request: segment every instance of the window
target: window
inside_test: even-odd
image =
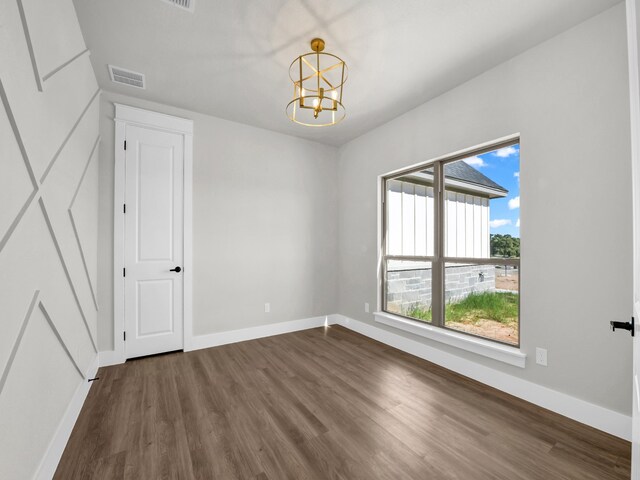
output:
[[[466,155],[449,158],[384,178],[383,186],[383,249],[382,306],[384,311],[433,326],[465,333],[513,346],[519,346],[520,222],[519,163],[520,152],[519,143],[515,140],[479,150]]]

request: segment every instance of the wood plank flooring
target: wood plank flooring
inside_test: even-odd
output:
[[[99,369],[100,378],[92,387],[57,470],[55,479],[254,479],[258,480],[459,479],[576,479],[585,480],[628,479],[630,475],[630,444],[337,326],[332,326],[187,353],[176,353],[130,361],[122,365]]]

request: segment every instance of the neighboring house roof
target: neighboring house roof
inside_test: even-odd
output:
[[[446,187],[452,190],[469,193],[491,199],[504,197],[509,193],[507,189],[498,184],[464,161],[458,161],[444,165]],[[433,168],[413,173],[399,179],[404,181],[415,182],[416,180],[420,183],[425,182],[432,185],[433,179]]]
[[[444,169],[445,177],[462,181],[466,183],[471,183],[477,185],[504,192],[505,194],[509,191],[495,182],[470,165],[463,161],[459,161],[445,164]]]

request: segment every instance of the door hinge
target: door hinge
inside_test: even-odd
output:
[[[126,277],[126,268],[123,268],[123,277]]]
[[[124,331],[123,334],[123,341],[126,341],[126,331]]]
[[[126,213],[126,204],[123,204],[123,213],[127,214]]]
[[[124,142],[124,150],[127,150],[127,143],[125,139]]]

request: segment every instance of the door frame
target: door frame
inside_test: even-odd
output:
[[[125,203],[125,152],[124,147],[127,126],[138,126],[160,131],[182,135],[184,152],[183,201],[183,247],[184,251],[183,268],[183,350],[187,351],[192,349],[193,341],[193,320],[192,273],[193,265],[192,250],[193,238],[192,234],[193,154],[193,120],[173,116],[115,103],[115,145],[114,190],[114,261],[113,265],[114,291],[113,296],[114,354],[119,363],[123,363],[127,358],[124,338],[125,324],[125,283],[123,273],[125,258],[125,227],[123,207]]]
[[[631,150],[631,172],[633,227],[633,251],[632,260],[634,269],[632,283],[634,289],[639,289],[637,266],[640,261],[640,239],[636,236],[639,228],[635,221],[640,208],[640,67],[640,41],[638,29],[640,25],[640,15],[638,0],[626,0],[627,51],[628,55],[629,79],[630,130]],[[634,337],[633,344],[632,413],[632,439],[631,479],[640,480],[640,393],[638,383],[638,371],[640,367],[640,342]],[[638,308],[634,303],[631,315],[636,315]],[[635,292],[633,300],[635,303]]]

